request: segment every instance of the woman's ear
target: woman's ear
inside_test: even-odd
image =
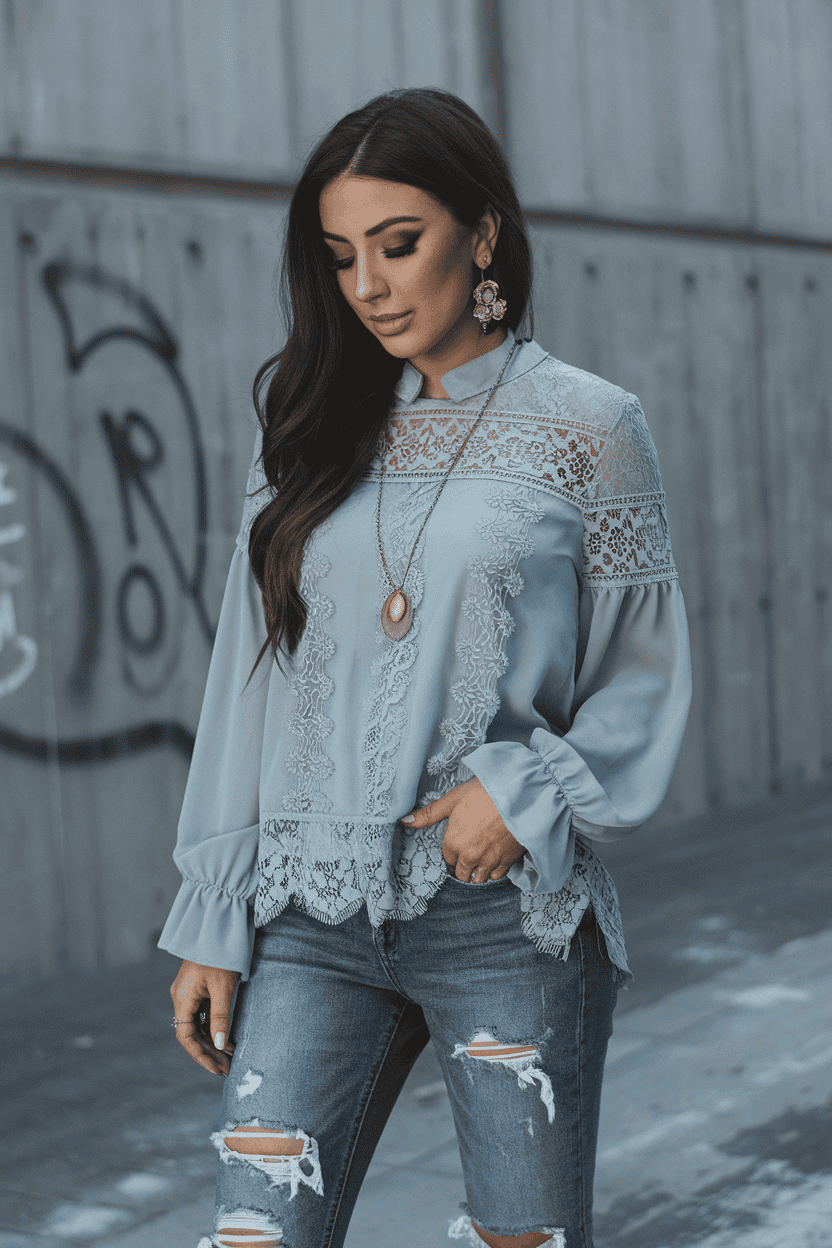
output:
[[[477,226],[478,237],[487,244],[487,250],[493,255],[500,229],[501,215],[488,203]]]

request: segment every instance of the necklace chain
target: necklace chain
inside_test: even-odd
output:
[[[480,422],[487,406],[500,383],[517,346],[514,342],[496,380],[489,392],[476,418],[472,424],[442,480],[438,490],[418,531],[404,574],[398,587],[393,582],[383,551],[380,523],[381,505],[386,451],[389,445],[389,433],[385,429],[376,512],[376,525],[379,555],[388,582],[395,591],[397,588],[403,592],[409,570],[423,532],[453,470],[459,461],[469,440]]]

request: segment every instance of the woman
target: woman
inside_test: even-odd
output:
[[[289,334],[285,348],[259,371],[254,390],[261,431],[217,634],[174,856],[185,880],[159,944],[184,959],[172,989],[177,1039],[203,1067],[225,1075],[216,1222],[208,1245],[342,1245],[358,1190],[387,1117],[419,1051],[432,1038],[453,1105],[468,1200],[449,1234],[494,1248],[591,1247],[591,1199],[602,1070],[617,990],[628,974],[615,891],[591,844],[642,823],[661,803],[678,753],[691,694],[685,609],[672,560],[655,449],[637,398],[518,337],[531,289],[530,249],[507,165],[489,130],[459,98],[433,89],[385,94],[338,122],[310,157],[291,202],[283,266]],[[231,1042],[231,999],[241,977]]]

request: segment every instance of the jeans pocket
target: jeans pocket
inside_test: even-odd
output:
[[[496,880],[488,879],[484,881],[464,881],[457,878],[450,867],[446,866],[446,876],[456,884],[466,888],[481,889],[495,886],[510,882],[508,876],[506,875]]]

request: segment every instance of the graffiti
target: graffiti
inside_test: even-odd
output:
[[[101,413],[101,424],[108,441],[119,482],[124,524],[131,545],[136,545],[137,539],[132,500],[133,489],[141,496],[158,530],[182,591],[193,600],[199,622],[208,640],[213,642],[213,630],[209,622],[201,594],[204,565],[204,517],[200,516],[200,534],[199,563],[194,575],[189,578],[176,547],[171,531],[147,483],[146,477],[164,461],[164,446],[160,436],[147,417],[136,411],[128,411],[120,425],[108,412]],[[143,455],[132,435],[140,430],[146,438],[151,452]],[[204,480],[201,484],[204,495]]]
[[[74,540],[79,586],[79,642],[75,659],[68,677],[68,694],[82,698],[90,693],[92,676],[99,657],[101,581],[99,563],[91,529],[78,499],[58,466],[23,432],[0,423],[0,444],[17,453],[41,475],[60,503]]]
[[[187,524],[172,525],[155,485],[167,457],[166,438],[148,414],[131,405],[120,414],[100,410],[96,426],[117,493],[116,525],[120,523],[124,543],[134,556],[112,585],[112,609],[103,610],[102,565],[98,537],[64,469],[21,429],[0,423],[0,446],[13,452],[53,500],[74,553],[77,586],[74,652],[65,681],[68,704],[90,702],[102,658],[102,631],[111,617],[120,649],[121,680],[135,695],[146,698],[160,694],[178,665],[181,653],[171,641],[169,619],[171,591],[190,606],[199,631],[210,647],[216,634],[204,600],[207,524],[206,470],[195,405],[179,366],[177,341],[152,303],[128,283],[93,266],[78,266],[64,260],[48,263],[42,270],[42,287],[56,315],[62,337],[64,358],[69,374],[80,374],[100,351],[120,341],[144,353],[164,372],[177,416],[177,433],[185,433],[187,463],[175,462],[177,475],[184,469],[194,504]],[[148,719],[104,733],[59,739],[35,736],[0,723],[0,748],[33,760],[80,764],[105,761],[165,745],[190,758],[194,734],[183,724],[174,720]],[[38,650],[34,639],[19,634],[12,591],[23,571],[0,558],[0,698],[19,689],[36,668]],[[115,313],[114,322],[84,335],[71,309],[72,284],[85,295],[106,296]],[[158,565],[136,557],[141,540],[152,532],[167,568],[168,594]],[[25,537],[26,529],[20,522],[0,529],[0,548]],[[9,465],[0,464],[0,506],[13,502],[18,493],[5,483]],[[183,529],[194,535],[190,550],[183,549]],[[158,661],[150,677],[141,667]],[[177,496],[177,507],[188,494],[184,487]],[[66,620],[65,635],[69,636],[73,622]]]
[[[37,660],[37,645],[33,638],[18,633],[12,589],[22,578],[22,569],[0,557],[0,659],[4,650],[13,652],[11,671],[0,672],[0,698],[18,689],[34,671]],[[5,547],[25,537],[25,526],[20,522],[0,527],[0,547]],[[0,462],[0,506],[8,505],[16,501],[16,492],[5,483],[9,465]]]

